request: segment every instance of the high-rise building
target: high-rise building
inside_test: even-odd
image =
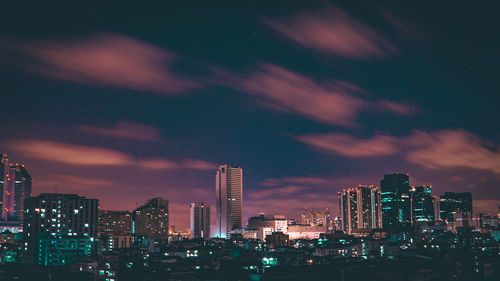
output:
[[[378,187],[370,186],[360,186],[353,188],[345,189],[339,192],[339,206],[342,224],[342,230],[347,233],[350,234],[358,230],[364,230],[383,227],[382,226],[381,196]]]
[[[210,206],[208,203],[200,202],[195,202],[190,204],[190,237],[194,239],[195,238],[210,238]]]
[[[373,186],[359,186],[357,189],[358,225],[358,229],[365,229],[382,228],[382,219],[381,196],[379,188]]]
[[[407,226],[411,224],[411,204],[410,193],[409,176],[406,174],[397,173],[393,174],[385,175],[381,182],[381,191],[382,213],[382,221],[384,229],[398,226]]]
[[[472,214],[473,210],[472,203],[472,196],[470,192],[458,193],[450,192],[446,192],[440,196],[440,216],[441,220],[450,222],[454,221],[454,217],[457,212],[470,213]]]
[[[350,188],[349,189],[345,189],[338,193],[339,195],[339,213],[341,214],[342,222],[341,228],[344,232],[349,234],[358,229],[358,216],[357,197],[357,193],[356,189]]]
[[[243,200],[242,191],[243,187],[242,174],[242,169],[239,167],[234,167],[227,165],[221,165],[216,173],[216,223],[215,236],[221,238],[229,238],[231,231],[235,229],[242,229],[242,214]]]
[[[137,235],[144,236],[150,238],[165,240],[168,238],[169,228],[169,223],[168,200],[161,198],[154,198],[149,200],[143,205],[139,207],[133,211],[133,232]]]
[[[431,194],[432,186],[428,185],[418,186],[411,189],[412,216],[413,222],[431,222],[435,220],[434,199]]]
[[[41,264],[45,263],[46,258],[40,250],[43,241],[52,241],[49,243],[66,243],[64,239],[68,238],[74,242],[71,238],[79,238],[91,241],[97,237],[98,199],[88,199],[85,197],[74,194],[63,194],[45,193],[35,197],[30,197],[25,200],[24,231],[24,239],[27,244],[28,255],[31,257],[33,262]]]
[[[24,165],[16,163],[10,163],[7,154],[0,154],[0,207],[1,213],[0,222],[17,222],[22,225],[24,210],[24,200],[30,196],[31,196],[31,177],[25,168]]]
[[[98,230],[99,234],[107,233],[112,234],[132,234],[132,214],[128,211],[101,210],[99,209],[98,226]]]

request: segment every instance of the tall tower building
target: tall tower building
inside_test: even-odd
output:
[[[216,173],[216,227],[215,236],[221,238],[229,238],[231,230],[236,229],[242,229],[242,214],[243,200],[242,191],[243,187],[242,176],[242,169],[239,167],[234,167],[227,165],[221,165]]]
[[[31,196],[31,177],[25,168],[24,165],[16,163],[10,163],[7,154],[0,154],[0,211],[0,222],[18,222],[22,225],[24,210],[24,200],[30,196]]]
[[[389,228],[403,225],[403,226],[411,224],[411,206],[410,193],[409,176],[406,174],[397,173],[393,174],[385,175],[381,182],[381,191],[382,213],[383,228]]]
[[[441,220],[452,222],[454,221],[454,216],[457,212],[464,213],[473,213],[472,200],[472,196],[470,192],[458,193],[450,192],[446,192],[440,196],[440,214]]]
[[[163,240],[168,238],[169,228],[169,223],[168,200],[161,198],[154,198],[149,200],[143,205],[139,207],[133,211],[133,232],[137,235],[144,236],[150,238],[162,239]]]
[[[190,223],[191,235],[190,233],[192,239],[197,238],[210,238],[210,205],[206,203],[202,202],[195,202],[190,204]]]
[[[350,234],[358,230],[365,229],[382,228],[382,217],[380,192],[378,187],[370,186],[359,186],[354,188],[345,189],[339,192],[340,210],[342,221],[342,230],[346,233]]]
[[[412,217],[413,221],[418,222],[427,222],[434,221],[435,219],[434,203],[434,199],[431,194],[432,186],[425,185],[423,186],[419,186],[415,187],[411,190],[412,200],[411,199],[412,207]]]
[[[358,225],[358,229],[363,229],[382,228],[382,218],[381,195],[380,190],[372,185],[373,186],[359,186],[357,189]]]
[[[99,209],[98,216],[98,229],[99,235],[105,233],[113,234],[128,235],[132,233],[132,214],[128,211],[101,210]]]

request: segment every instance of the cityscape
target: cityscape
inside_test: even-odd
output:
[[[298,221],[279,214],[257,214],[243,221],[244,202],[243,197],[244,181],[242,168],[225,164],[220,166],[215,173],[215,207],[202,201],[190,203],[190,227],[185,231],[177,231],[170,224],[169,200],[165,198],[152,198],[131,212],[126,210],[107,210],[99,208],[99,198],[87,198],[78,194],[48,193],[32,196],[32,179],[24,165],[10,162],[7,154],[2,154],[0,170],[3,177],[0,181],[3,197],[1,204],[2,216],[0,223],[0,260],[5,280],[50,280],[325,280],[496,280],[500,275],[500,205],[496,214],[474,213],[472,193],[446,192],[439,196],[432,194],[432,185],[411,186],[409,174],[397,173],[384,175],[379,186],[361,185],[338,191],[339,211],[305,208]],[[211,226],[211,207],[215,208],[215,225]],[[407,261],[413,264],[411,268],[402,268]],[[358,267],[368,267],[371,274]]]
[[[0,281],[364,281],[500,281],[500,86],[498,82],[500,1],[277,0],[231,1],[172,1],[88,0],[84,1],[3,1],[0,25]]]

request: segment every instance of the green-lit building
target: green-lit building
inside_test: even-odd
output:
[[[381,186],[382,220],[383,228],[391,228],[401,226],[407,226],[411,224],[411,204],[409,178],[408,174],[397,173],[385,175],[381,182]]]

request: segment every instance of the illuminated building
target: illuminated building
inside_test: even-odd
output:
[[[87,238],[92,240],[97,237],[98,199],[88,199],[85,197],[74,194],[63,194],[45,193],[35,197],[31,197],[25,200],[24,231],[23,233],[29,255],[34,263],[45,263],[45,254],[40,252],[42,246],[52,244],[66,243],[64,239],[69,239],[70,243],[87,243],[82,241],[88,241]],[[62,249],[67,246],[62,245]]]
[[[60,266],[69,265],[75,262],[80,261],[85,257],[93,254],[94,240],[92,237],[77,237],[73,236],[57,237],[46,236],[39,239],[38,251],[37,258],[38,264],[49,266],[49,265],[56,266]]]
[[[148,238],[162,239],[165,240],[168,238],[169,230],[169,223],[168,200],[161,198],[154,198],[149,200],[143,205],[139,207],[133,211],[133,233],[140,236],[144,236]]]
[[[0,154],[0,209],[1,211],[0,224],[9,222],[17,222],[22,225],[24,210],[24,200],[30,196],[31,196],[31,178],[24,166],[25,165],[14,163],[10,163],[7,154]]]
[[[454,217],[457,212],[469,213],[473,213],[472,204],[472,196],[470,192],[458,193],[450,192],[446,192],[440,196],[440,216],[441,220],[450,222],[454,221]]]
[[[132,234],[132,216],[129,211],[100,210],[99,209],[98,224],[98,230],[99,234],[107,233],[118,234]]]
[[[266,216],[262,213],[258,215],[260,216],[250,217],[248,221],[247,229],[258,229],[263,227],[267,227],[272,229],[273,232],[281,232],[286,233],[287,231],[287,227],[288,223],[284,215],[276,215]]]
[[[329,232],[334,231],[334,222],[331,217],[328,208],[327,208],[322,212],[312,210],[314,209],[309,209],[305,208],[304,211],[301,216],[301,224],[307,224],[313,226],[320,226],[320,225],[325,227],[325,230]]]
[[[431,194],[432,187],[424,185],[425,186],[419,186],[415,187],[411,190],[412,200],[411,199],[412,205],[412,215],[413,221],[418,222],[429,222],[435,220],[434,203],[434,199]]]
[[[409,225],[411,222],[411,206],[410,193],[409,176],[406,174],[397,173],[393,174],[385,175],[381,182],[381,191],[382,213],[383,228],[389,228],[404,225]]]
[[[221,165],[216,173],[216,223],[215,236],[221,238],[229,238],[231,231],[235,229],[242,229],[242,214],[243,200],[242,191],[243,187],[242,176],[242,169],[239,167],[234,167],[227,165]]]
[[[206,203],[202,202],[195,202],[190,204],[190,238],[210,238],[210,205]]]
[[[297,224],[290,224],[292,225],[288,225],[288,230],[286,234],[288,235],[290,240],[301,239],[305,239],[309,240],[314,239],[318,239],[322,233],[325,233],[325,230],[323,226],[316,226]]]
[[[359,186],[355,188],[345,189],[339,192],[339,206],[342,220],[342,230],[346,233],[350,234],[359,230],[365,230],[382,227],[381,197],[379,189],[373,186]]]

